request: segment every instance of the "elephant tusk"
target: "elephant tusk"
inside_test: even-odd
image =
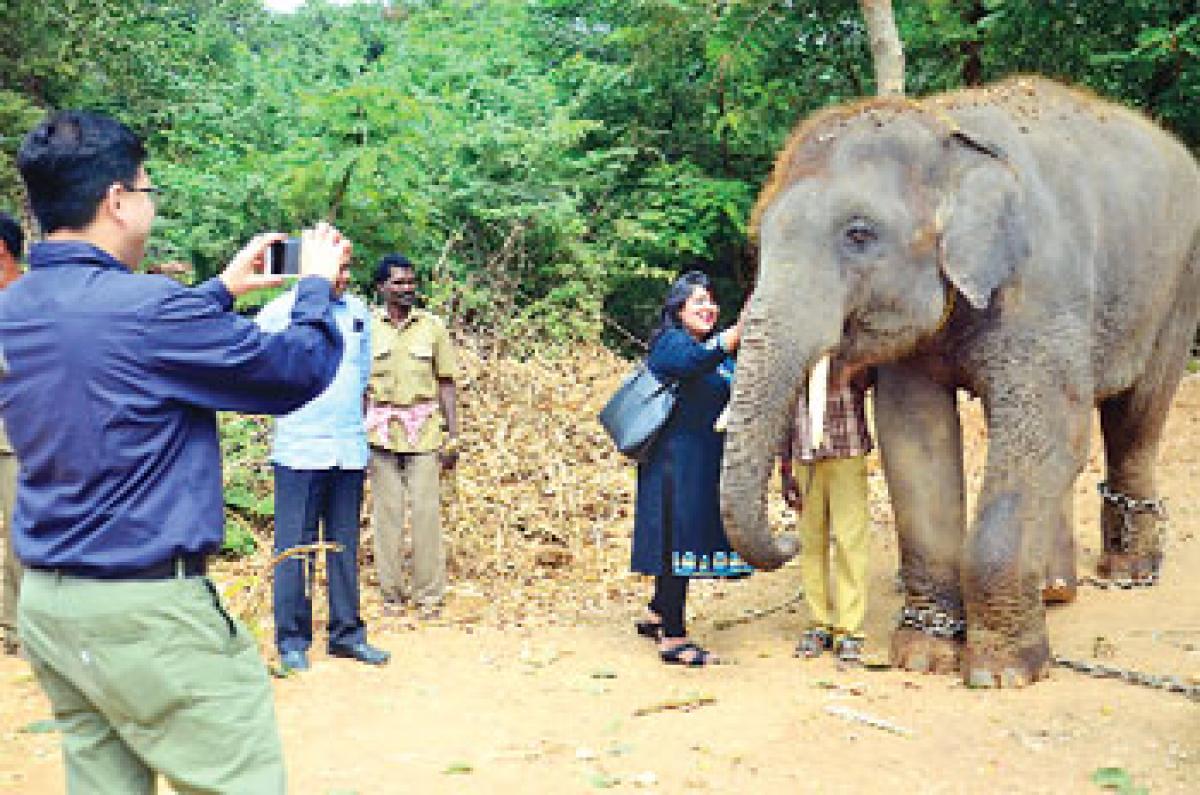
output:
[[[824,423],[828,385],[828,378],[830,366],[830,358],[827,353],[815,365],[810,375],[808,386],[808,408],[812,445],[814,451],[821,447],[824,437]]]

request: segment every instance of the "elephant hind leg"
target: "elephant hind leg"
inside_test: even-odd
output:
[[[1184,290],[1164,322],[1155,346],[1155,357],[1130,389],[1103,401],[1099,407],[1106,455],[1106,483],[1110,492],[1138,501],[1140,510],[1122,506],[1119,497],[1102,501],[1101,524],[1103,551],[1098,567],[1100,576],[1153,582],[1160,567],[1163,553],[1159,516],[1149,507],[1161,497],[1156,489],[1155,468],[1163,428],[1190,351],[1200,299],[1196,290]]]
[[[1156,578],[1162,559],[1162,539],[1159,530],[1159,517],[1149,510],[1132,510],[1122,498],[1141,501],[1158,499],[1155,477],[1155,462],[1167,409],[1159,396],[1147,402],[1134,391],[1102,402],[1101,412],[1106,454],[1106,486],[1113,498],[1102,500],[1100,521],[1103,549],[1097,572],[1104,577],[1151,582]]]

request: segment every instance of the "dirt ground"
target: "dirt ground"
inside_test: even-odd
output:
[[[631,631],[640,582],[631,577],[621,595],[604,604],[568,605],[505,621],[456,621],[474,598],[470,582],[455,584],[443,619],[383,618],[374,599],[367,599],[366,616],[373,641],[393,652],[392,664],[380,670],[323,657],[319,643],[310,673],[274,681],[292,792],[319,794],[425,792],[588,792],[599,789],[765,793],[869,791],[1051,793],[1100,792],[1092,776],[1100,768],[1119,768],[1132,784],[1125,792],[1200,792],[1200,701],[1056,669],[1050,680],[1018,691],[967,690],[955,678],[839,668],[827,657],[805,663],[790,655],[803,618],[793,602],[799,572],[791,567],[738,583],[698,583],[691,603],[693,635],[734,664],[689,671],[659,664],[651,645]],[[1186,380],[1168,426],[1159,480],[1171,514],[1162,585],[1132,592],[1082,588],[1077,603],[1049,611],[1051,642],[1055,653],[1200,681],[1200,529],[1200,378]],[[64,791],[57,734],[28,731],[49,716],[46,703],[23,661],[0,657],[0,791],[49,794]],[[897,544],[885,506],[876,511],[868,652],[882,656],[899,602],[894,580]],[[1099,548],[1097,483],[1103,455],[1095,442],[1090,465],[1076,486],[1080,574],[1092,573]],[[966,405],[969,482],[977,484],[984,439],[976,405]],[[885,494],[877,470],[872,476],[873,496]],[[749,611],[781,607],[761,618]]]

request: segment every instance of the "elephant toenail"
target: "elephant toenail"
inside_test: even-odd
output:
[[[976,669],[970,673],[967,683],[969,687],[976,688],[994,688],[996,684],[994,675],[989,671],[985,669]]]
[[[927,655],[923,653],[915,653],[908,658],[908,667],[910,670],[923,671],[929,670],[929,663]]]
[[[1023,674],[1016,669],[1010,668],[1006,668],[1003,673],[1003,681],[1004,687],[1011,688],[1018,687],[1022,687],[1026,684],[1026,680]]]

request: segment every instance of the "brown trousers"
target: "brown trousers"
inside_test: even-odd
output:
[[[385,600],[400,602],[409,601],[420,607],[434,607],[442,603],[446,585],[446,560],[440,524],[439,459],[436,453],[398,453],[372,448],[370,470],[373,502],[374,550],[382,594]],[[405,557],[411,557],[411,566],[405,566]]]

